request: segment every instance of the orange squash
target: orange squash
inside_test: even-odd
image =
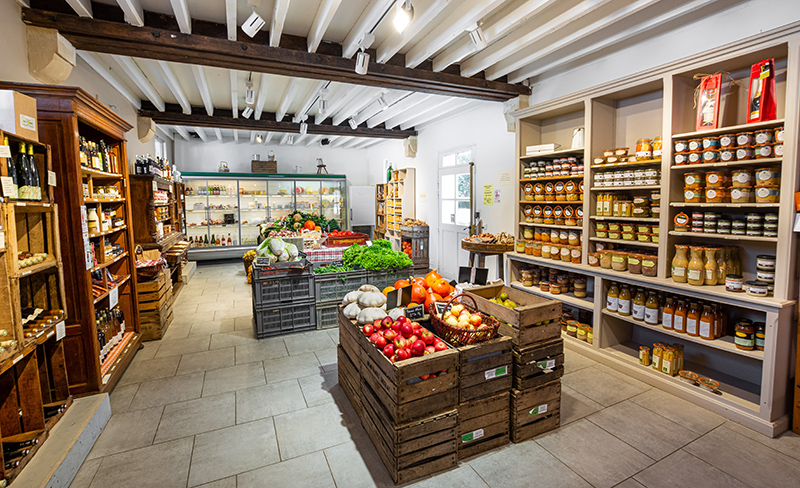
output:
[[[428,298],[425,302],[425,310],[427,311],[429,308],[431,303],[435,302],[436,301],[442,301],[442,297],[438,294],[434,292],[434,293],[429,293]]]
[[[428,296],[428,293],[426,289],[418,284],[414,284],[412,287],[411,301],[420,304],[425,302]]]
[[[437,280],[442,279],[442,277],[437,271],[438,268],[431,271],[427,274],[425,276],[425,280],[429,287],[432,287],[434,282]]]
[[[394,289],[398,289],[409,285],[410,284],[408,280],[397,280],[394,284]]]
[[[451,290],[451,286],[446,280],[442,279],[437,279],[439,280],[434,281],[431,287],[432,291],[437,294],[441,296],[446,296],[450,294]]]
[[[386,286],[382,291],[382,292],[384,295],[388,295],[388,293],[396,289],[392,286]]]

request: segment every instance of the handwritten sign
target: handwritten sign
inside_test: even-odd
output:
[[[493,205],[493,185],[491,184],[485,184],[483,188],[484,190],[484,194],[483,201],[484,205]]]
[[[115,307],[118,303],[118,293],[119,287],[114,287],[109,293],[109,308],[111,308]]]
[[[437,315],[443,315],[447,307],[448,303],[449,302],[434,302],[434,304]]]
[[[424,305],[418,305],[413,307],[409,307],[405,309],[405,316],[410,320],[415,321],[422,320],[425,314],[425,310]]]

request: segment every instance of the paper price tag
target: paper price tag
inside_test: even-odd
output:
[[[542,414],[547,412],[548,406],[547,404],[543,404],[533,408],[529,413],[529,416],[535,415]]]
[[[107,374],[103,376],[102,380],[102,384],[107,384],[111,377],[111,374]]]
[[[555,367],[555,359],[550,359],[552,360],[540,361],[536,363],[537,367],[543,370],[553,370]]]
[[[371,247],[372,245],[372,241],[366,241],[366,245],[367,247]]]
[[[155,193],[158,189],[158,186],[156,181],[154,179],[152,183],[152,188]]]
[[[483,437],[484,435],[484,431],[483,429],[479,429],[472,432],[468,433],[462,435],[461,440],[462,438],[462,443],[466,443]]]
[[[65,336],[65,323],[66,322],[62,321],[57,324],[56,325],[56,340],[58,341],[62,340]]]
[[[2,185],[2,192],[4,197],[10,197],[14,196],[14,186],[12,177],[0,177],[0,182]]]
[[[12,364],[16,364],[17,363],[23,359],[24,355],[21,354],[12,361]]]
[[[0,157],[10,158],[12,157],[11,153],[10,146],[0,145]]]
[[[114,287],[109,293],[109,308],[111,308],[115,307],[118,303],[118,287]]]
[[[52,171],[48,171],[48,185],[51,186],[57,186],[57,180],[56,173]]]
[[[503,376],[508,374],[508,366],[503,366],[501,367],[485,371],[485,379],[488,380]]]
[[[0,232],[0,249],[5,249],[5,234],[4,232]]]

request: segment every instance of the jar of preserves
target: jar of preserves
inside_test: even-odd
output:
[[[699,188],[684,188],[684,201],[687,203],[700,203],[704,201],[704,192]]]
[[[600,267],[606,269],[612,269],[612,251],[608,250],[599,251],[600,259],[599,258]]]
[[[743,186],[739,187],[731,187],[731,202],[736,203],[751,203],[753,200],[753,195],[752,188],[748,186]]]
[[[769,284],[764,282],[756,281],[749,281],[745,283],[745,291],[747,295],[759,297],[765,297],[769,295]]]
[[[752,160],[755,156],[755,151],[753,146],[748,145],[746,146],[741,146],[736,149],[736,159],[739,161]]]
[[[556,201],[566,201],[566,198],[565,185],[563,182],[559,181],[554,186],[555,192],[555,197]]]
[[[646,366],[651,366],[650,347],[646,346],[640,346],[639,351],[639,361],[641,365]]]
[[[703,153],[700,149],[696,151],[692,151],[688,153],[688,164],[699,164],[702,162],[703,158]]]
[[[735,148],[737,146],[735,134],[724,134],[719,137],[720,148],[725,149]]]
[[[553,207],[549,206],[545,206],[543,209],[543,223],[548,224],[554,224],[553,209]]]
[[[643,276],[653,277],[657,276],[657,265],[658,259],[657,255],[641,255],[641,271]]]
[[[572,259],[571,254],[571,246],[569,246],[563,245],[565,246],[561,246],[560,253],[560,257],[562,262],[571,262]]]
[[[749,187],[753,185],[753,181],[754,177],[752,169],[736,169],[732,171],[731,187]]]
[[[661,371],[662,365],[662,358],[664,349],[664,345],[660,343],[654,343],[653,346],[651,356],[651,367],[657,371]]]
[[[688,150],[691,151],[699,151],[703,149],[703,144],[702,139],[698,138],[696,139],[690,139],[688,142]]]
[[[719,149],[707,149],[703,151],[703,163],[707,164],[719,162],[721,157]]]
[[[570,245],[575,246],[579,245],[580,243],[580,234],[576,231],[569,231],[568,236],[568,241]]]
[[[653,150],[652,143],[650,139],[639,139],[636,144],[636,148],[635,155],[637,159],[653,159]]]
[[[704,284],[704,262],[702,254],[704,252],[702,247],[691,246],[690,249],[691,257],[689,260],[687,267],[687,282],[692,285],[699,286]]]
[[[531,240],[534,239],[534,232],[532,228],[526,227],[523,231],[523,238],[527,240]]]
[[[756,322],[753,324],[755,331],[755,349],[763,351],[765,346],[766,331],[765,322]]]
[[[689,231],[690,223],[690,219],[688,215],[683,212],[679,212],[674,218],[675,230],[681,232],[685,232]]]
[[[524,199],[528,201],[532,201],[534,200],[533,191],[533,185],[530,183],[526,183],[523,188],[524,192]]]
[[[546,244],[544,242],[541,247],[541,257],[545,259],[550,259],[551,257],[551,248],[550,244]]]
[[[689,172],[684,174],[684,187],[688,189],[698,189],[703,187],[704,179],[702,173],[694,172]]]
[[[681,283],[687,283],[687,274],[689,261],[687,255],[688,246],[679,244],[675,246],[676,252],[671,264],[671,275],[674,282]]]
[[[751,350],[755,349],[755,328],[752,321],[748,319],[741,319],[736,324],[734,329],[735,333],[734,343],[737,348],[743,350]]]
[[[634,253],[628,253],[628,269],[629,273],[634,274],[641,274],[641,255]]]
[[[773,148],[773,144],[766,144],[762,145],[758,145],[754,147],[755,157],[757,159],[764,159],[771,158],[775,157]]]
[[[589,266],[595,267],[599,267],[600,265],[600,253],[598,252],[591,252],[589,253],[588,254],[588,262]]]
[[[663,151],[663,144],[662,137],[656,137],[653,139],[652,150],[653,150],[652,157],[655,158],[661,158]]]
[[[673,158],[674,164],[679,166],[680,165],[684,165],[689,164],[688,153],[676,153]]]
[[[761,145],[770,144],[774,142],[774,129],[763,129],[755,132],[755,137],[754,141],[756,145]]]
[[[626,252],[620,251],[612,251],[611,264],[611,268],[616,271],[627,271],[628,257]]]
[[[713,149],[719,149],[720,145],[719,138],[714,136],[707,136],[702,139],[702,146],[704,150]]]
[[[533,222],[536,223],[544,223],[543,211],[543,207],[539,205],[537,205],[533,207],[532,216],[533,214]]]
[[[773,133],[774,141],[779,143],[783,143],[784,141],[784,128],[785,127],[781,126],[775,128]]]
[[[675,153],[680,153],[688,151],[689,149],[687,140],[677,140],[674,144],[674,149]]]
[[[738,147],[744,146],[748,146],[754,144],[755,140],[753,132],[748,132],[740,132],[736,134],[736,142]]]
[[[557,295],[562,293],[563,289],[562,290],[562,286],[557,283],[553,283],[551,282],[549,286],[549,293]]]
[[[767,167],[761,168],[755,171],[755,187],[766,186],[770,186],[774,185],[776,186],[780,184],[781,174],[778,168]]]
[[[564,219],[564,212],[563,207],[559,206],[555,206],[553,209],[553,215],[554,223],[557,225],[564,225],[565,220]]]
[[[779,199],[780,191],[780,187],[776,185],[766,185],[755,188],[755,199],[756,203],[778,203]]]
[[[542,253],[542,243],[534,242],[533,245],[533,256],[540,257],[541,257]],[[527,254],[527,250],[526,248],[526,252]]]
[[[736,150],[734,149],[721,149],[720,152],[720,161],[723,162],[731,162],[736,160]]]
[[[720,188],[728,185],[728,180],[726,172],[722,171],[710,171],[705,174],[705,179],[706,187]]]
[[[582,260],[582,250],[580,246],[570,246],[570,250],[571,262],[576,264],[580,264]]]
[[[583,207],[579,207],[575,210],[576,224],[578,226],[582,226],[583,222]]]
[[[525,251],[526,246],[526,242],[523,240],[517,239],[516,242],[515,251],[519,253],[524,253]]]
[[[724,198],[725,194],[723,188],[707,188],[705,191],[705,202],[710,203],[720,203],[724,202]]]

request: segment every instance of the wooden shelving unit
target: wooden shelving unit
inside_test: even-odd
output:
[[[374,239],[380,239],[386,234],[387,228],[387,208],[386,204],[387,184],[377,184],[376,187],[375,203],[376,201],[375,218],[375,232]]]
[[[21,92],[37,100],[39,139],[51,147],[52,169],[56,174],[57,186],[53,188],[54,201],[59,206],[58,221],[61,230],[66,308],[67,312],[66,335],[63,341],[69,380],[69,392],[74,395],[110,391],[132,359],[140,341],[136,286],[134,276],[132,223],[125,134],[133,127],[82,89],[74,87],[0,83],[0,87]],[[109,352],[107,364],[101,364],[95,311],[113,308],[115,300],[123,315],[125,335],[117,334],[122,340]],[[96,142],[103,141],[110,147],[109,152],[119,165],[117,171],[103,171],[80,165],[80,137]],[[112,226],[90,236],[85,224],[88,207],[96,207],[102,220],[102,211],[113,211],[121,225]],[[120,196],[113,203],[97,198],[95,189],[101,186],[116,189]],[[99,300],[93,293],[92,271],[101,273]],[[105,250],[116,249],[116,254],[106,255]],[[90,257],[92,244],[97,262]],[[84,190],[88,187],[88,202],[84,199]],[[114,281],[108,279],[108,273],[116,277]]]
[[[735,52],[720,49],[655,70],[645,76],[622,79],[584,92],[517,111],[517,160],[523,164],[532,158],[522,156],[526,145],[553,142],[566,146],[574,128],[586,127],[585,162],[611,148],[629,147],[633,153],[638,138],[663,138],[662,161],[614,165],[586,165],[584,208],[582,258],[580,263],[562,262],[519,253],[506,253],[509,268],[506,273],[512,286],[588,309],[586,303],[575,303],[574,297],[552,295],[518,285],[518,269],[535,264],[593,277],[593,345],[566,340],[567,346],[645,382],[668,391],[765,434],[775,437],[789,427],[787,396],[794,389],[787,366],[792,354],[792,332],[797,311],[797,236],[793,233],[794,215],[793,194],[798,191],[797,136],[800,123],[800,52],[790,49],[787,39],[766,41]],[[705,341],[644,324],[604,311],[606,292],[612,281],[693,299],[723,304],[730,320],[744,316],[767,324],[765,351],[753,352],[736,349],[731,343],[731,331],[721,339]],[[745,281],[755,279],[755,255],[764,254],[777,256],[774,297],[761,298],[726,291],[724,285],[696,286],[673,282],[670,265],[676,244],[693,243],[706,246],[712,243],[738,246]],[[750,65],[768,57],[776,59],[778,108],[777,120],[745,125],[747,89],[730,90],[725,82],[719,130],[694,132],[696,110],[694,106],[695,74],[728,71],[739,86],[748,86]],[[683,173],[781,166],[780,203],[686,203],[683,197]],[[674,165],[674,141],[783,126],[786,134],[783,157],[712,164]],[[661,210],[658,217],[638,218],[596,216],[597,194],[620,191],[632,196],[644,188],[606,187],[592,188],[595,173],[613,171],[632,166],[660,168],[660,184],[651,188],[661,194]],[[778,238],[682,232],[674,230],[673,219],[678,212],[717,211],[740,219],[749,211],[778,213]],[[638,346],[661,340],[686,344],[686,368],[721,382],[721,395],[716,395],[638,364]],[[599,245],[625,246],[635,252],[658,256],[657,273],[654,278],[588,265],[588,255]],[[659,243],[619,242],[595,236],[595,224],[603,222],[644,222],[659,226]],[[524,229],[524,212],[517,212],[516,228]],[[521,207],[535,202],[524,201],[521,183],[517,195]]]
[[[392,238],[396,243],[396,250],[400,250],[400,241],[401,227],[406,218],[415,219],[416,215],[415,207],[416,203],[415,178],[415,168],[406,168],[393,171],[391,181],[386,184],[385,198],[387,217],[387,223],[386,238]]]

